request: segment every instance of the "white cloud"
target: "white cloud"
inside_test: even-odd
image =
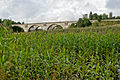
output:
[[[88,15],[90,11],[96,12],[98,13],[102,13],[107,12],[106,4],[106,0],[0,0],[0,7],[1,5],[0,12],[0,17],[3,18],[9,18],[17,21],[32,22],[38,22],[51,21],[55,21],[72,20],[76,20],[80,17],[82,17],[82,14],[88,13]]]
[[[114,13],[112,14],[119,15],[120,13],[120,0],[108,0],[106,1],[107,5],[106,3],[106,8],[110,11]]]

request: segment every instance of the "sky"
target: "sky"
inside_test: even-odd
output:
[[[71,21],[78,20],[84,14],[89,14],[91,10],[94,13],[102,14],[105,13],[113,12],[114,15],[120,15],[120,4],[119,6],[120,0],[0,0],[0,18],[5,19],[11,19],[11,20],[23,22],[28,23],[49,22],[66,21]]]

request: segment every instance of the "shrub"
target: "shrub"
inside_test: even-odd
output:
[[[92,23],[92,26],[96,27],[99,26],[99,22],[96,22]]]
[[[85,21],[81,18],[80,17],[77,23],[77,27],[85,27],[84,22]]]
[[[24,32],[24,29],[18,26],[15,26],[11,28],[14,30],[12,31],[17,32]]]
[[[80,18],[77,23],[77,27],[81,27],[90,26],[92,24],[89,19],[85,18],[84,19]]]
[[[97,22],[101,22],[102,18],[102,15],[99,15],[97,20],[99,21]]]
[[[77,27],[75,23],[72,23],[70,26],[70,28],[74,28]]]
[[[92,24],[89,19],[85,18],[84,21],[84,25],[86,26],[90,26]]]

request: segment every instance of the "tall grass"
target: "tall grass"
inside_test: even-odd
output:
[[[19,34],[17,33],[13,33],[0,36],[1,37],[0,44],[0,79],[27,79],[50,80],[56,80],[54,79],[61,80],[74,80],[76,79],[83,80],[87,79],[92,80],[96,79],[109,80],[115,80],[120,79],[120,38],[119,29],[114,28],[102,31],[101,29],[101,32],[96,27],[95,31],[91,31],[91,29],[79,30],[74,30],[73,33],[70,33],[69,30],[61,31],[47,32],[43,32],[23,33]]]

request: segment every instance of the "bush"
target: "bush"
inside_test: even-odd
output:
[[[90,26],[92,24],[89,19],[85,18],[84,21],[84,25],[86,26]]]
[[[84,19],[80,18],[77,23],[77,27],[81,27],[90,26],[92,24],[89,19],[85,18]]]
[[[24,29],[18,26],[15,26],[11,28],[14,30],[12,31],[17,32],[24,32]]]
[[[96,22],[92,23],[92,26],[96,27],[99,26],[99,22]]]
[[[102,21],[101,24],[105,26],[107,25],[111,25],[120,24],[120,21]]]
[[[77,23],[77,27],[85,27],[84,22],[85,21],[81,18],[80,17]]]
[[[70,28],[74,28],[77,27],[75,23],[72,23],[70,26]]]
[[[11,27],[12,21],[8,20],[9,19],[4,19],[2,23],[3,26],[6,27]]]

